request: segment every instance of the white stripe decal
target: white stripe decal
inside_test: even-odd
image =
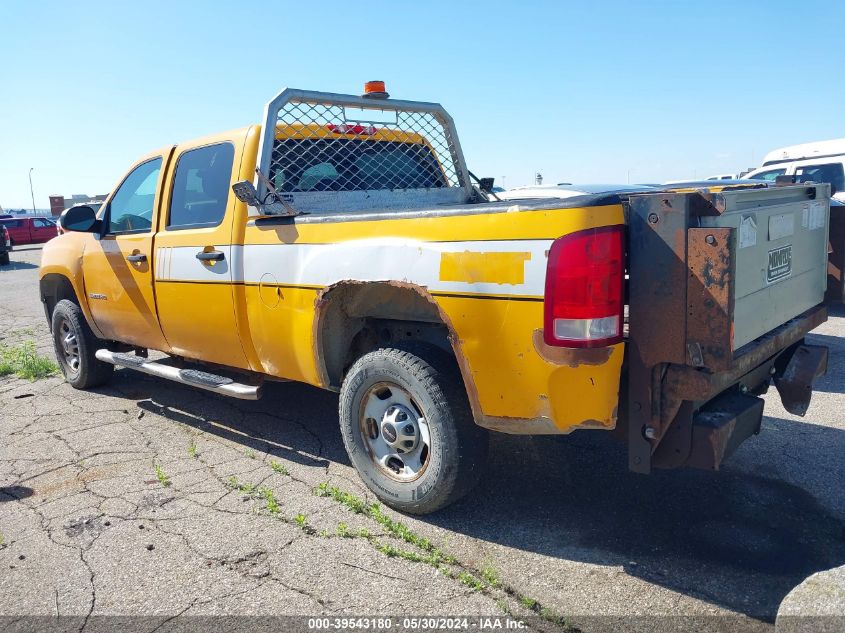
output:
[[[156,279],[178,281],[226,281],[258,283],[266,273],[271,273],[282,285],[326,287],[343,280],[370,281],[401,281],[420,285],[433,291],[467,293],[542,296],[544,291],[547,252],[553,240],[500,241],[425,242],[394,238],[380,238],[327,244],[221,245],[214,247],[226,253],[226,259],[211,268],[195,258],[200,247],[174,247],[165,255],[159,252],[158,256],[169,260],[168,275],[158,274]],[[440,279],[441,255],[445,253],[530,253],[530,258],[524,262],[524,283],[519,284],[482,282],[444,281]]]
[[[197,253],[201,252],[204,248],[199,246],[187,247],[167,247],[157,254],[161,257],[162,268],[157,272],[157,280],[167,281],[228,282],[233,280],[231,273],[231,259],[232,247],[228,245],[218,245],[213,248],[224,253],[224,259],[213,264],[205,263],[196,258]]]

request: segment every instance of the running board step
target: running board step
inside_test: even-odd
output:
[[[239,399],[256,400],[261,396],[261,385],[253,385],[236,382],[231,378],[195,369],[182,369],[126,353],[113,352],[106,349],[100,349],[95,352],[96,358],[104,362],[141,372]]]

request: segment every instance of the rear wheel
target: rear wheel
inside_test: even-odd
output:
[[[460,374],[452,358],[433,346],[416,345],[403,348],[385,348],[363,355],[349,370],[342,385],[340,401],[341,430],[346,448],[352,462],[364,482],[382,502],[400,511],[416,514],[426,514],[447,506],[466,494],[477,483],[487,456],[488,436],[485,430],[475,425]]]
[[[0,255],[0,265],[9,265],[10,263],[10,255],[8,251],[1,254]]]
[[[92,333],[79,306],[69,300],[61,300],[56,305],[53,311],[51,324],[55,351],[59,365],[67,381],[78,390],[105,384],[111,377],[115,366],[99,360],[95,357],[96,350],[105,344]]]

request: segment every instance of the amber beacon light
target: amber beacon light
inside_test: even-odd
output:
[[[375,99],[385,99],[389,97],[389,95],[386,90],[385,83],[382,81],[367,81],[364,86],[364,92],[361,97]]]

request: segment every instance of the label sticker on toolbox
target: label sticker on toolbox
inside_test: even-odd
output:
[[[823,203],[819,201],[810,202],[809,215],[809,229],[812,230],[825,227],[825,207]]]
[[[739,228],[739,248],[743,248],[755,246],[757,241],[757,227],[754,214],[749,215],[743,215]]]
[[[768,251],[767,283],[770,284],[787,277],[791,274],[792,266],[792,245],[788,245]]]

